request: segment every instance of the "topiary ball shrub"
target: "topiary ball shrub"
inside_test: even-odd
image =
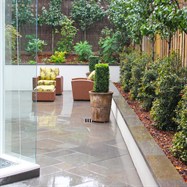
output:
[[[94,88],[93,90],[96,92],[108,92],[109,90],[109,65],[107,64],[96,64],[95,67],[95,73]]]
[[[99,63],[99,56],[90,56],[89,59],[89,72],[91,72],[95,70],[95,65]]]

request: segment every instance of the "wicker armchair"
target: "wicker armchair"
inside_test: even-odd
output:
[[[63,91],[63,76],[60,76],[59,73],[59,68],[40,68],[40,75],[36,77],[33,77],[33,90],[39,85],[55,85],[56,91],[56,95],[61,95]]]
[[[90,100],[89,93],[90,90],[93,90],[93,81],[86,78],[73,78],[71,82],[72,88],[73,99],[76,101],[77,100],[83,100],[88,101]]]

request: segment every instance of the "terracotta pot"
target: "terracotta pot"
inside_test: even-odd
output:
[[[110,91],[106,93],[98,93],[93,91],[89,91],[90,98],[91,112],[91,117],[92,121],[97,122],[108,122],[110,118],[111,104],[113,92]]]

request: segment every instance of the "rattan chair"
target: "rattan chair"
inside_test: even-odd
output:
[[[71,82],[72,88],[73,99],[76,101],[83,100],[88,101],[90,100],[89,93],[90,90],[93,90],[93,81],[86,78],[73,78]]]

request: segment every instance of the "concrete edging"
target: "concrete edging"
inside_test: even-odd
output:
[[[158,187],[158,185],[155,180],[142,155],[139,150],[138,146],[137,146],[135,141],[134,141],[133,137],[128,128],[127,125],[123,119],[123,118],[114,100],[112,100],[112,108],[113,114],[119,127],[119,128],[124,139],[134,164],[136,168],[140,178],[143,185],[144,186]]]
[[[144,126],[135,113],[130,107],[126,101],[113,84],[110,84],[110,89],[114,92],[113,96],[112,105],[111,109],[116,120],[127,147],[138,173],[144,187],[187,187],[187,185],[177,171],[170,161],[166,156],[163,151],[158,145],[148,131]]]

